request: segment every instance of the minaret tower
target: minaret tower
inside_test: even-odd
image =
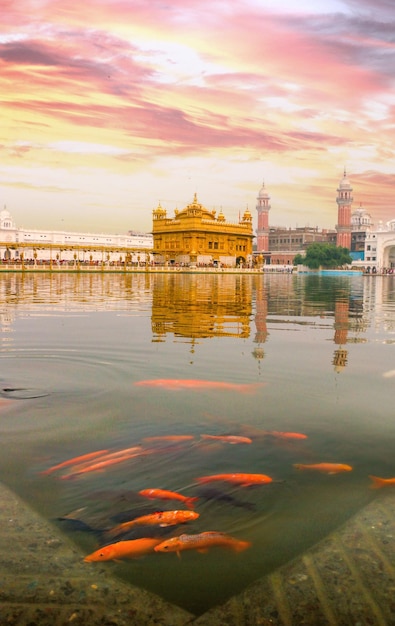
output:
[[[258,223],[256,232],[257,234],[257,253],[269,252],[269,211],[271,207],[269,202],[270,198],[265,188],[264,181],[258,195],[256,209],[258,213]]]
[[[351,206],[353,201],[352,194],[352,188],[346,174],[346,169],[344,169],[344,175],[337,190],[337,197],[336,201],[338,206],[338,222],[336,226],[337,235],[336,246],[344,247],[351,251],[351,233],[352,229],[351,220]]]

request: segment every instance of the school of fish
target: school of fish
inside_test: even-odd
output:
[[[139,558],[148,554],[175,552],[179,557],[181,552],[191,550],[203,553],[215,547],[228,548],[240,553],[251,546],[251,542],[231,536],[223,532],[210,530],[192,534],[178,534],[167,539],[160,536],[149,536],[136,539],[122,539],[122,536],[137,527],[156,529],[171,527],[196,521],[201,515],[194,510],[200,496],[191,496],[159,487],[141,489],[138,493],[140,497],[151,500],[175,501],[183,504],[187,509],[163,510],[137,516],[117,524],[106,530],[106,538],[114,537],[113,542],[102,546],[84,558],[84,562],[115,561]],[[200,439],[191,434],[159,435],[144,438],[139,445],[117,450],[99,449],[58,462],[41,472],[45,476],[58,475],[63,480],[75,478],[101,471],[107,471],[113,467],[139,457],[176,450],[175,445],[192,444],[196,442],[214,442],[234,445],[239,444],[252,444],[254,440],[264,439],[296,441],[308,439],[306,434],[297,432],[261,430],[245,425],[240,428],[242,434],[201,434]],[[136,386],[162,388],[168,390],[188,389],[187,390],[215,389],[236,391],[240,393],[253,393],[261,384],[241,384],[188,379],[155,379],[136,382]],[[226,483],[241,488],[268,484],[281,481],[265,474],[232,472],[205,475],[195,478],[198,484],[214,483]],[[309,471],[331,475],[349,472],[354,469],[350,464],[324,461],[316,463],[294,463],[293,467],[300,471]],[[239,501],[225,492],[212,490],[208,494],[207,499],[216,499],[238,506],[249,504]],[[386,478],[370,475],[372,489],[395,486],[395,478]]]

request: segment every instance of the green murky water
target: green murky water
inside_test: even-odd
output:
[[[253,544],[241,553],[217,547],[204,554],[191,550],[180,555],[155,553],[122,563],[86,563],[87,567],[107,567],[115,574],[197,614],[241,591],[246,585],[308,548],[378,494],[370,488],[369,474],[395,477],[393,403],[395,379],[395,283],[393,277],[294,275],[210,275],[200,274],[126,275],[0,274],[1,313],[0,338],[0,405],[1,443],[0,478],[43,515],[71,536],[87,554],[109,541],[106,529],[143,513],[184,508],[179,502],[148,500],[137,493],[144,488],[163,488],[197,498],[195,509],[200,518],[184,526],[139,528],[120,538],[131,539],[151,535],[167,537],[216,530]],[[47,469],[66,460],[98,450],[114,452],[140,445],[145,453],[86,472],[77,462],[46,474]],[[196,479],[203,476],[236,472],[268,474],[274,482],[254,487],[240,487],[221,481],[201,485]],[[348,463],[354,470],[337,474],[297,470],[294,464]],[[252,442],[233,445],[201,436],[248,436]],[[148,441],[147,437],[190,435],[191,439]],[[305,440],[277,434],[285,431],[307,435]]]

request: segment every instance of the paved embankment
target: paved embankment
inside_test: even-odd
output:
[[[126,585],[110,576],[105,565],[91,566],[83,562],[83,556],[73,544],[0,483],[0,626],[151,626],[155,625],[176,626],[293,626],[395,626],[395,490],[377,493],[377,498],[341,528],[300,557],[265,578],[258,581],[223,605],[197,617],[144,590]]]

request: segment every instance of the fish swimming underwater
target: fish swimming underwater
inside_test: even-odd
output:
[[[62,475],[61,479],[65,480],[72,479],[84,474],[98,471],[102,471],[111,466],[118,464],[135,457],[142,456],[140,452],[130,452],[128,453],[111,455],[95,459],[93,463],[89,464],[85,464],[80,467],[77,466],[74,470],[67,474]]]
[[[353,468],[349,465],[345,464],[331,463],[320,463],[316,464],[294,464],[294,467],[299,470],[315,470],[323,473],[330,474],[335,474],[348,471],[352,471]]]
[[[200,477],[196,479],[199,483],[205,483],[217,481],[225,481],[243,487],[262,484],[265,484],[273,482],[272,478],[266,475],[260,474],[230,473],[232,474],[220,474]]]
[[[160,489],[145,489],[138,492],[141,496],[151,499],[176,500],[182,502],[189,508],[193,508],[195,503],[198,499],[198,497],[188,497],[176,492]]]
[[[265,438],[267,437],[276,439],[295,440],[301,440],[309,438],[306,434],[297,432],[279,431],[265,430],[257,428],[244,424],[240,426],[241,432],[245,435],[250,437],[257,438]]]
[[[85,562],[91,562],[115,560],[131,559],[139,557],[153,552],[155,547],[163,541],[159,538],[141,538],[131,540],[121,541],[104,546],[83,558]]]
[[[100,450],[92,452],[86,454],[68,459],[62,462],[52,466],[46,470],[42,471],[41,474],[48,475],[63,468],[67,467],[88,461],[92,459],[100,457],[108,453],[108,450]]]
[[[207,440],[211,440],[220,441],[231,444],[251,444],[253,440],[248,437],[243,436],[227,435],[214,435],[202,434],[200,438]]]
[[[160,441],[169,442],[173,441],[177,442],[181,442],[186,441],[193,440],[195,439],[194,435],[164,435],[160,436],[156,436],[148,437],[143,438],[143,442],[153,443],[162,442]]]
[[[254,511],[256,510],[256,506],[253,503],[237,499],[231,495],[223,492],[214,488],[208,487],[201,487],[199,490],[199,497],[205,500],[218,502],[222,504],[227,504],[239,508],[243,508],[247,510]]]
[[[181,551],[190,550],[194,549],[202,553],[206,553],[210,547],[223,547],[230,548],[238,552],[242,551],[252,546],[251,542],[239,540],[224,533],[213,531],[208,531],[197,534],[190,535],[184,534],[171,538],[160,543],[154,548],[155,552],[176,552],[178,556]]]
[[[103,530],[94,528],[82,520],[72,518],[64,517],[58,517],[55,521],[59,523],[63,531],[72,532],[85,532],[90,533],[94,535],[100,536],[103,534]]]
[[[148,453],[140,446],[135,446],[111,452],[108,450],[100,450],[92,452],[76,457],[74,457],[44,470],[41,474],[46,475],[67,467],[74,466],[74,473],[78,472],[83,473],[90,470],[90,466],[96,465],[97,463],[125,456],[128,454],[135,454],[139,453],[144,454]]]
[[[393,486],[395,486],[395,477],[393,478],[383,478],[371,475],[369,475],[369,477],[373,482],[373,483],[370,488],[376,489],[384,487]]]
[[[175,390],[186,389],[194,391],[200,391],[203,389],[215,389],[231,391],[236,391],[242,393],[253,393],[260,387],[264,386],[264,383],[243,383],[245,384],[216,381],[193,379],[153,379],[151,380],[144,380],[133,383],[135,386],[144,387],[152,387],[161,388],[174,391]]]
[[[294,439],[299,440],[307,439],[307,435],[302,433],[297,432],[293,432],[271,431],[266,431],[266,434],[273,437],[283,439]]]
[[[161,511],[141,516],[131,520],[122,523],[109,530],[107,534],[111,536],[127,531],[136,526],[141,526],[158,525],[161,527],[165,527],[189,522],[196,519],[200,516],[197,512],[188,510],[174,510],[172,511]]]

